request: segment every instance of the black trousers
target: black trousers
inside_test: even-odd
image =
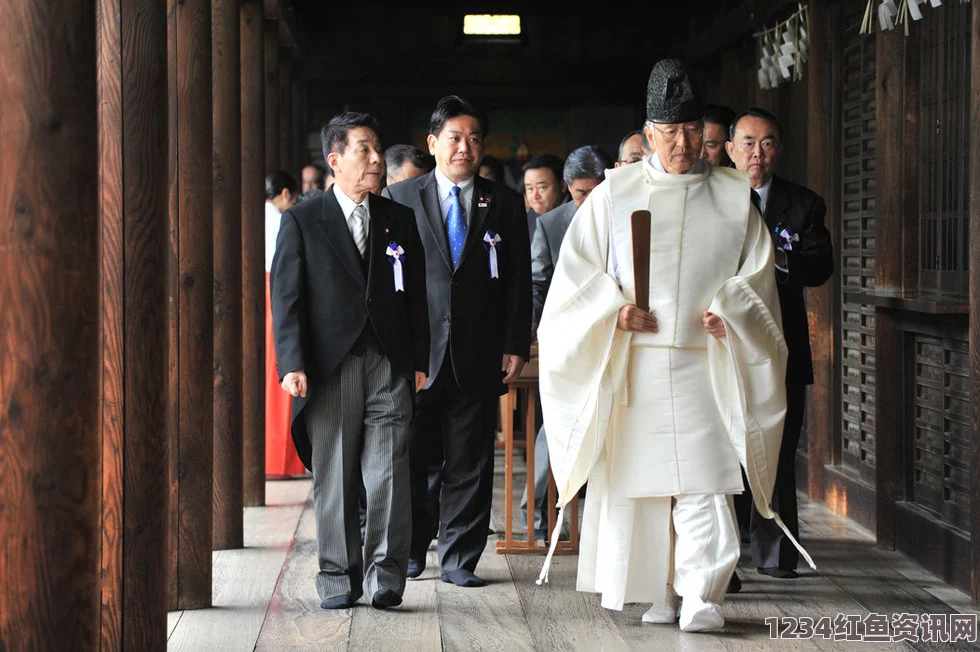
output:
[[[799,538],[799,530],[795,470],[795,458],[804,416],[806,385],[795,383],[787,383],[787,410],[777,468],[772,504],[772,508],[780,517],[794,537]],[[788,570],[795,570],[799,560],[799,552],[773,520],[763,518],[753,504],[750,528],[753,563],[758,567],[776,567]]]
[[[499,396],[485,392],[466,392],[456,383],[448,353],[436,380],[431,387],[417,394],[415,416],[409,432],[411,497],[412,501],[412,535],[411,558],[424,559],[436,521],[439,525],[438,550],[441,571],[447,572],[461,568],[474,572],[486,544],[492,495],[494,430]],[[429,507],[429,479],[434,450],[438,450],[440,441],[443,461],[437,514]]]

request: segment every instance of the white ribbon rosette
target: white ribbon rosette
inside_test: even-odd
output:
[[[498,259],[497,257],[496,246],[502,239],[500,235],[492,231],[487,231],[483,237],[484,247],[488,250],[489,254],[490,277],[495,279],[499,278]]]
[[[404,292],[404,285],[402,259],[405,252],[403,248],[395,242],[390,242],[386,250],[386,254],[393,267],[394,281],[395,292]]]

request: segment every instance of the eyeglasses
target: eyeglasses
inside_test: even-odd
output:
[[[761,141],[751,140],[744,140],[739,142],[738,145],[739,150],[745,153],[749,153],[755,150],[757,145],[759,145],[764,153],[771,153],[777,146],[777,142],[773,139],[768,139],[768,138]]]
[[[664,128],[657,127],[655,124],[649,123],[652,128],[661,134],[662,138],[667,142],[675,142],[679,137],[682,130],[688,141],[702,137],[704,126],[703,122],[684,124],[682,127],[676,126],[671,126]]]

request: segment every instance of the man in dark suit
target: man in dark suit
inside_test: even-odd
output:
[[[571,152],[565,160],[563,171],[563,180],[572,199],[538,217],[531,247],[532,308],[532,338],[536,337],[536,331],[554,271],[563,238],[577,210],[595,187],[605,179],[605,170],[613,167],[614,163],[609,155],[599,147],[586,145]],[[542,539],[549,535],[546,531],[545,503],[548,479],[548,449],[544,427],[540,424],[535,440],[535,466],[534,470],[535,494],[535,510],[534,525],[536,538]],[[521,503],[522,517],[526,522],[527,492],[525,488]],[[539,400],[537,414],[542,413]]]
[[[271,273],[270,287],[279,375],[284,389],[293,396],[292,435],[302,461],[313,471],[319,566],[316,584],[324,609],[348,608],[366,591],[376,609],[400,605],[409,557],[409,507],[408,430],[413,408],[413,394],[426,383],[429,349],[424,252],[412,210],[370,193],[377,186],[385,168],[374,119],[368,114],[347,112],[332,119],[321,135],[325,158],[335,173],[336,181],[322,196],[283,212]],[[362,558],[357,506],[362,483],[366,492],[367,524]]]
[[[797,539],[798,523],[795,474],[795,457],[804,415],[806,385],[813,384],[813,372],[803,288],[822,285],[833,273],[833,257],[831,237],[824,224],[826,207],[823,199],[810,190],[774,175],[775,166],[782,152],[781,131],[776,117],[761,109],[753,108],[733,119],[731,127],[731,140],[725,144],[728,154],[738,169],[748,173],[755,200],[774,240],[776,276],[785,338],[789,352],[786,380],[787,390],[787,410],[777,470],[772,506]],[[799,553],[772,520],[763,519],[753,507],[750,529],[754,563],[760,573],[778,578],[795,578]]]
[[[438,548],[442,581],[468,587],[486,585],[474,572],[486,544],[492,491],[494,431],[499,397],[505,390],[504,384],[517,378],[529,355],[531,302],[529,248],[526,214],[521,196],[501,184],[476,176],[488,128],[486,113],[456,95],[440,99],[431,118],[428,145],[437,162],[435,171],[388,187],[385,193],[396,201],[413,208],[426,252],[429,321],[431,337],[428,385],[419,394],[410,436],[412,483],[412,545],[408,577],[416,577],[424,570],[426,550],[431,539],[434,516],[440,520]],[[439,514],[433,515],[426,509],[427,467],[434,438],[440,438],[444,460]]]

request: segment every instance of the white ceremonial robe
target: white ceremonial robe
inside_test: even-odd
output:
[[[664,604],[666,587],[671,581],[670,497],[689,494],[726,494],[742,492],[740,465],[746,469],[760,513],[768,517],[785,409],[785,364],[787,359],[773,269],[773,248],[762,218],[751,204],[749,183],[743,173],[699,163],[686,176],[661,173],[646,162],[610,171],[579,209],[566,234],[539,328],[540,390],[551,463],[559,491],[559,506],[564,506],[586,481],[590,481],[580,548],[578,589],[603,592],[603,606],[619,609],[624,602],[645,601]],[[620,307],[634,303],[630,214],[639,208],[651,211],[650,308],[658,321],[659,333],[628,333],[615,328]],[[705,332],[701,315],[708,309],[724,320],[728,335],[717,340]]]

